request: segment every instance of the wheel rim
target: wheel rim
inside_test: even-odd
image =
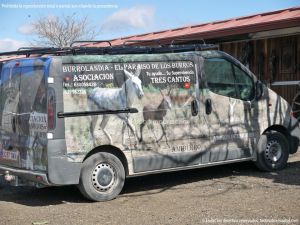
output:
[[[270,140],[272,141],[268,142],[265,153],[267,160],[273,163],[275,163],[281,158],[282,154],[282,148],[278,141],[276,140]]]
[[[114,168],[110,165],[106,163],[99,163],[94,169],[92,173],[92,178],[91,176],[93,187],[98,191],[104,192],[110,190],[113,185],[115,181],[115,172]]]
[[[292,110],[294,114],[295,117],[299,120],[300,120],[300,93],[297,93],[292,102]]]

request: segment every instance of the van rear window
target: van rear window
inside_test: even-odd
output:
[[[39,132],[46,132],[47,128],[47,123],[46,112],[47,108],[46,101],[46,89],[44,75],[44,67],[25,66],[25,67],[4,68],[2,75],[2,81],[1,88],[2,94],[1,105],[2,111],[2,125],[10,131],[11,121],[11,114],[18,114],[16,121],[17,126],[15,131],[21,135],[29,135],[29,130]],[[5,126],[3,123],[7,123]],[[35,127],[30,127],[31,125]]]

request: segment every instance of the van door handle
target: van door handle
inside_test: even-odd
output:
[[[209,115],[212,111],[212,103],[211,99],[206,99],[205,102],[205,110],[207,115]]]
[[[191,103],[191,110],[192,116],[194,116],[198,115],[199,109],[198,108],[198,104],[197,100],[193,100]]]

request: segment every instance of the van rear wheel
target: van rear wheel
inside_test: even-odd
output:
[[[258,143],[257,150],[257,158],[255,163],[258,168],[265,171],[274,171],[282,169],[286,167],[289,155],[289,146],[286,138],[282,133],[274,131],[271,131],[266,133],[262,135]]]
[[[125,171],[122,163],[119,158],[109,153],[102,152],[93,155],[88,158],[84,161],[83,166],[81,173],[80,180],[78,187],[82,194],[87,198],[94,201],[106,201],[111,200],[118,196],[122,189],[124,185],[125,177]]]

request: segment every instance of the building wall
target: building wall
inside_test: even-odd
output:
[[[272,38],[267,38],[258,40],[244,41],[228,43],[220,43],[220,50],[224,51],[234,56],[246,65],[248,65],[250,69],[256,76],[284,98],[290,103],[291,103],[298,90],[298,85],[290,85],[291,82],[286,82],[287,81],[300,81],[300,35],[291,36]],[[286,81],[282,86],[274,85],[279,81]]]

